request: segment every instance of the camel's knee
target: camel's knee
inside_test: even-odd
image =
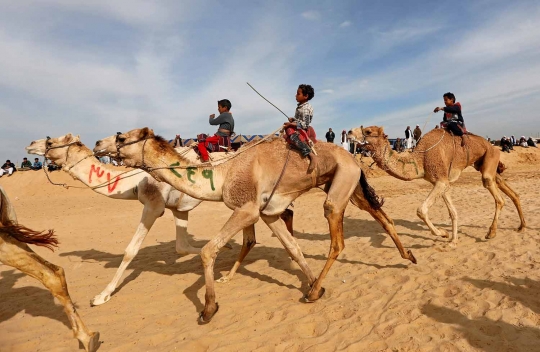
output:
[[[204,266],[208,265],[210,263],[215,260],[220,249],[221,248],[226,244],[221,238],[215,238],[210,241],[201,249],[201,253],[200,255]]]
[[[482,177],[482,181],[483,185],[485,188],[489,188],[494,185],[494,180],[490,177]]]
[[[337,208],[336,204],[329,200],[326,200],[323,206],[324,210],[324,214],[325,218],[330,219],[338,217],[342,215],[344,211]]]
[[[419,206],[421,207],[417,208],[417,215],[420,219],[425,220],[427,216],[427,209],[424,208],[424,206]]]

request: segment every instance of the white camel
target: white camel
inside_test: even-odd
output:
[[[142,216],[136,231],[124,254],[122,262],[112,280],[101,293],[95,296],[91,301],[92,306],[100,305],[109,301],[120,280],[126,269],[138,252],[143,241],[157,218],[163,215],[166,208],[172,211],[176,228],[176,251],[180,254],[200,254],[201,249],[193,247],[188,242],[187,235],[188,213],[202,202],[177,190],[166,183],[157,181],[147,173],[140,170],[133,170],[126,173],[119,169],[99,162],[94,156],[92,151],[81,143],[79,136],[68,134],[57,138],[36,140],[31,143],[26,149],[29,154],[44,155],[76,179],[81,181],[95,192],[113,199],[132,200],[139,200],[144,206]]]

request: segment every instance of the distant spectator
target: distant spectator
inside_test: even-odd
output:
[[[509,139],[505,136],[504,135],[501,139],[500,146],[501,146],[501,150],[504,152],[510,153],[510,150],[512,147],[510,139]]]
[[[511,141],[512,146],[517,145],[516,142],[516,140],[513,134],[510,138],[510,143]]]
[[[342,145],[345,150],[349,151],[349,144],[347,136],[347,134],[346,130],[343,130],[341,134],[341,141]]]
[[[31,167],[32,170],[40,170],[43,166],[41,162],[40,162],[38,158],[35,158],[34,161],[33,165]]]
[[[60,168],[59,166],[55,165],[52,161],[48,160],[47,163],[47,170],[50,172],[57,170],[61,169]]]
[[[325,136],[328,143],[334,143],[335,135],[335,134],[332,129],[333,128],[329,128],[329,130],[326,134]]]
[[[413,135],[409,125],[406,129],[405,132],[405,137],[406,149],[411,149],[412,147]]]
[[[528,146],[533,147],[537,147],[537,146],[533,139],[531,138],[533,137],[529,137],[529,139],[527,141]]]
[[[398,153],[403,151],[403,146],[401,138],[397,138],[394,144],[393,149]]]
[[[526,138],[523,136],[522,135],[519,141],[519,146],[526,148],[528,148],[528,146]]]
[[[11,176],[16,169],[15,164],[11,163],[12,162],[8,159],[2,166],[0,170],[0,176],[1,178],[4,174],[8,174],[8,177]]]
[[[32,167],[32,163],[25,157],[24,156],[22,164],[21,165],[20,169],[30,169]]]
[[[420,139],[422,134],[422,132],[419,126],[420,125],[416,125],[416,126],[413,132],[413,135],[415,143],[414,143],[416,147],[416,145]]]
[[[177,134],[174,139],[174,140],[171,141],[171,146],[172,144],[173,148],[183,147],[184,146],[181,138],[179,134]]]

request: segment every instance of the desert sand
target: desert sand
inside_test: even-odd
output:
[[[518,147],[510,154],[503,153],[502,160],[509,168],[502,175],[520,196],[528,227],[524,233],[514,232],[520,223],[517,213],[508,197],[500,218],[497,237],[487,242],[484,238],[494,214],[494,201],[481,182],[480,174],[469,167],[450,191],[459,215],[459,246],[454,249],[446,246],[447,239],[434,238],[416,214],[416,209],[428,194],[432,186],[423,180],[405,182],[392,178],[375,167],[368,169],[371,159],[362,158],[370,183],[385,200],[384,209],[394,221],[404,246],[412,250],[418,261],[417,265],[401,259],[391,240],[370,216],[351,205],[345,212],[345,249],[332,268],[324,284],[326,294],[312,305],[300,300],[307,289],[307,281],[263,222],[256,223],[257,243],[231,282],[215,285],[220,309],[209,325],[199,326],[196,319],[204,301],[204,283],[200,258],[195,255],[180,256],[174,251],[174,220],[168,211],[156,222],[111,300],[106,304],[91,308],[89,302],[111,280],[139,221],[142,205],[136,201],[112,200],[86,189],[67,189],[49,184],[43,172],[17,172],[11,177],[1,177],[0,183],[13,201],[20,223],[35,229],[55,229],[61,243],[54,253],[39,247],[32,248],[49,261],[62,266],[65,270],[71,296],[88,328],[101,333],[101,351],[513,351],[540,351],[540,188],[540,149]],[[78,349],[65,315],[50,293],[35,280],[5,265],[0,265],[0,351],[73,351]],[[312,270],[318,274],[324,264],[330,243],[322,206],[325,195],[321,190],[313,190],[295,201],[295,235]],[[189,231],[191,244],[201,247],[219,230],[231,212],[223,204],[206,202],[190,213]],[[226,273],[233,264],[243,239],[239,233],[231,242],[233,249],[219,254],[215,269],[216,279]],[[439,198],[429,213],[435,224],[450,230],[450,221],[443,201]],[[82,186],[65,172],[52,172],[53,181]]]

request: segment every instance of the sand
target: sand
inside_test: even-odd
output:
[[[112,200],[86,189],[67,189],[49,184],[42,172],[20,172],[0,180],[15,206],[20,222],[34,229],[54,228],[61,242],[60,248],[54,253],[42,248],[33,248],[42,256],[65,269],[70,292],[87,327],[101,333],[101,351],[501,351],[540,351],[540,217],[540,150],[518,148],[514,153],[503,155],[503,161],[508,167],[503,176],[520,195],[529,229],[521,234],[514,231],[519,224],[518,214],[508,198],[500,218],[497,238],[484,240],[494,212],[494,202],[481,183],[480,174],[469,167],[451,190],[459,216],[459,244],[457,249],[448,248],[444,239],[434,238],[416,215],[416,209],[430,191],[430,185],[422,180],[403,182],[386,175],[380,170],[368,170],[370,184],[386,199],[384,209],[393,218],[404,246],[412,250],[418,260],[417,266],[402,259],[384,230],[366,213],[350,205],[345,212],[345,249],[332,268],[324,284],[327,293],[317,303],[307,304],[300,300],[307,289],[306,279],[262,221],[256,224],[258,245],[253,249],[231,283],[215,285],[220,310],[209,325],[199,326],[196,319],[204,301],[204,283],[200,258],[194,255],[178,256],[174,249],[174,225],[171,213],[167,211],[155,224],[111,300],[103,305],[91,308],[89,302],[112,278],[139,221],[142,205],[135,201]],[[37,281],[5,265],[0,265],[0,351],[75,351],[78,347],[61,307]],[[317,273],[321,270],[329,249],[328,229],[323,213],[324,194],[319,190],[313,190],[295,202],[295,234],[312,270]],[[202,246],[218,231],[231,212],[223,204],[204,203],[190,213],[189,233],[191,244]],[[231,267],[239,251],[242,239],[240,233],[232,241],[233,249],[219,255],[215,268],[215,277],[220,278]],[[450,221],[443,201],[438,199],[430,213],[434,223],[450,231]],[[51,176],[54,181],[82,185],[63,172],[54,172]]]

